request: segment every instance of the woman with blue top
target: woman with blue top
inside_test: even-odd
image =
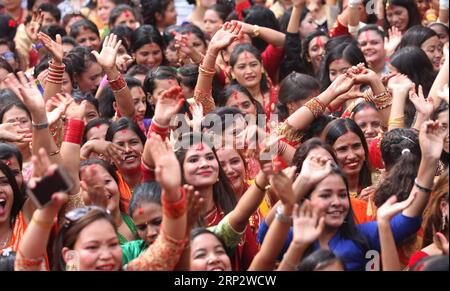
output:
[[[368,251],[373,250],[380,252],[380,242],[377,222],[355,225],[349,200],[348,187],[344,174],[334,166],[330,158],[319,154],[312,154],[305,160],[300,173],[293,185],[293,192],[285,195],[284,199],[280,198],[283,204],[277,211],[276,219],[272,223],[270,229],[265,220],[260,226],[258,238],[260,242],[264,240],[259,257],[268,255],[269,259],[265,258],[267,269],[273,268],[276,258],[273,254],[281,251],[283,244],[279,237],[289,235],[289,248],[285,255],[284,262],[289,261],[293,270],[303,255],[319,249],[329,249],[342,260],[347,270],[365,270],[367,262],[366,255]],[[417,193],[413,203],[392,219],[390,224],[396,244],[418,231],[421,223],[421,215],[427,203],[433,184],[433,180],[443,147],[445,132],[438,122],[429,121],[422,125],[419,138],[422,155],[419,170],[411,193]],[[298,205],[304,198],[311,207],[311,215],[317,215],[322,221],[323,227],[317,226],[320,230],[309,245],[292,243],[291,213],[294,208],[298,210]],[[271,253],[265,252],[269,248]],[[312,232],[304,232],[310,235]]]

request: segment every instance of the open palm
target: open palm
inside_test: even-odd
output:
[[[38,37],[48,51],[49,51],[53,58],[55,62],[60,63],[62,63],[64,53],[63,51],[62,40],[61,35],[57,34],[56,37],[56,42],[52,40],[49,36],[42,32],[39,32]]]
[[[97,51],[92,51],[93,54],[96,58],[98,63],[102,66],[105,71],[112,70],[116,64],[116,59],[118,50],[122,42],[121,40],[117,40],[117,36],[114,34],[110,34],[105,38],[102,49],[100,55]]]
[[[152,133],[149,141],[148,141],[153,160],[156,166],[155,175],[156,173],[156,181],[160,184],[162,188],[173,193],[177,192],[181,184],[181,171],[179,163],[173,151],[166,142],[162,141],[161,137],[159,135]]]
[[[324,228],[324,218],[318,216],[317,212],[313,209],[309,201],[305,200],[301,207],[297,204],[295,204],[293,212],[293,242],[299,245],[310,245],[318,239]]]
[[[216,32],[216,33],[211,40],[210,45],[216,49],[216,50],[220,50],[224,49],[228,46],[242,34],[242,26],[237,22],[234,21],[230,23],[228,21],[224,24],[220,30]]]

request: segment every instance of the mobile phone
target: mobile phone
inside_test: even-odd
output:
[[[36,186],[32,189],[28,188],[27,191],[28,196],[30,197],[38,208],[43,208],[50,204],[52,195],[57,192],[69,192],[73,187],[73,183],[66,170],[62,167],[58,166],[52,175],[46,176],[36,183]]]

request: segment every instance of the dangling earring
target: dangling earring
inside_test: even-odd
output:
[[[442,229],[440,230],[444,230],[447,224],[447,219],[448,219],[446,215],[444,213],[442,216]]]
[[[264,67],[263,67],[261,71],[262,75],[264,75],[266,73]]]
[[[235,73],[231,73],[231,76],[234,81],[236,78],[234,74]]]

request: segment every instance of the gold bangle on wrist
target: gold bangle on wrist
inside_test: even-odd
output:
[[[31,221],[38,226],[39,226],[44,229],[51,229],[53,225],[53,222],[42,221],[35,218],[34,214]]]

